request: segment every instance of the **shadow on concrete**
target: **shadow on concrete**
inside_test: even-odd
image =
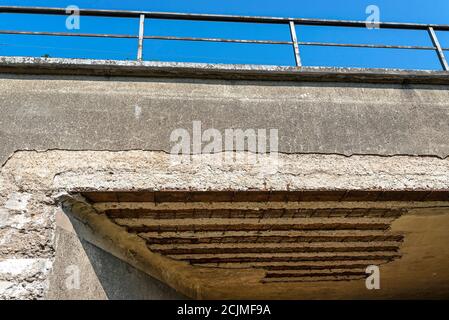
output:
[[[401,82],[372,82],[348,81],[330,80],[326,81],[318,79],[304,80],[303,81],[290,79],[283,80],[243,79],[198,78],[180,77],[169,78],[168,76],[139,77],[135,76],[121,76],[117,75],[113,76],[95,75],[62,75],[40,74],[7,74],[5,73],[0,75],[0,79],[43,80],[57,80],[80,81],[97,81],[102,82],[106,81],[123,82],[167,83],[172,84],[182,83],[189,84],[225,85],[236,86],[275,87],[280,87],[291,86],[289,87],[342,88],[393,89],[410,90],[420,89],[423,90],[440,90],[444,91],[448,90],[448,84],[444,84],[434,85],[436,84],[415,83],[405,80]]]
[[[50,280],[49,299],[99,299],[122,300],[169,300],[188,299],[186,297],[165,284],[128,264],[82,238],[86,228],[82,223],[73,217],[70,213],[65,212],[73,226],[73,230],[69,231],[58,226],[56,233],[56,256],[53,270]],[[74,267],[79,271],[79,289],[67,287],[68,277],[73,276],[72,272]]]

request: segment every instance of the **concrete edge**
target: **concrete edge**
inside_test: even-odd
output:
[[[199,63],[167,62],[110,60],[51,58],[23,57],[14,57],[0,56],[0,73],[15,74],[105,76],[158,77],[211,79],[234,80],[304,81],[319,82],[385,83],[406,84],[438,84],[445,85],[449,84],[449,72],[445,71],[417,70],[383,69],[340,68],[318,67],[300,67],[257,65],[215,64]]]

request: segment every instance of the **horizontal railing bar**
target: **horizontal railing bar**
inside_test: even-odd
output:
[[[164,12],[138,11],[105,10],[89,9],[80,9],[80,14],[86,16],[111,17],[120,17],[137,18],[144,14],[146,18],[161,19],[186,20],[213,21],[244,22],[260,23],[283,24],[292,21],[298,25],[338,26],[349,27],[367,27],[367,21],[330,20],[326,19],[310,19],[300,18],[278,17],[246,16],[206,14],[199,14]],[[63,15],[67,15],[66,8],[29,7],[7,6],[0,6],[0,13],[46,14]],[[379,28],[427,30],[430,26],[435,30],[449,30],[449,25],[429,24],[403,23],[399,22],[379,22]]]
[[[159,40],[166,40],[189,41],[195,41],[218,42],[224,42],[239,43],[262,44],[275,44],[290,45],[293,43],[289,41],[283,41],[261,40],[251,40],[237,39],[215,38],[210,38],[190,37],[186,37],[166,36],[144,36],[144,39]]]
[[[291,19],[298,25],[306,25],[323,26],[346,27],[354,27],[365,28],[370,24],[365,21],[332,20],[312,19],[306,19],[298,18],[296,19]],[[432,26],[435,30],[444,31],[444,30],[449,31],[449,25],[427,24],[404,23],[392,22],[378,22],[379,28],[386,29],[393,29],[416,30],[427,30],[428,27]]]
[[[114,38],[138,38],[138,36],[136,35],[114,34],[105,34],[83,33],[79,33],[57,32],[44,32],[24,31],[4,30],[0,30],[0,34],[23,35],[31,35],[54,36],[68,36],[91,37]]]
[[[335,43],[313,42],[298,42],[299,45],[308,46],[323,46],[342,47],[346,47],[367,48],[392,49],[405,49],[426,50],[433,50],[437,49],[435,47],[427,46],[409,46],[387,45],[383,45],[361,44],[353,44]]]
[[[285,45],[292,45],[291,41],[260,40],[235,39],[217,38],[187,37],[165,36],[144,36],[143,39],[154,40],[163,40],[186,41],[222,42],[237,43],[260,44]],[[61,36],[97,37],[108,38],[138,38],[138,35],[114,34],[105,34],[83,33],[52,32],[17,31],[13,30],[0,30],[0,34],[23,35]],[[355,44],[334,43],[318,42],[298,42],[299,45],[308,46],[320,46],[343,47],[373,48],[396,49],[405,49],[428,50],[435,50],[435,47],[427,46],[407,46],[385,45]],[[441,48],[444,50],[449,50],[449,48]]]

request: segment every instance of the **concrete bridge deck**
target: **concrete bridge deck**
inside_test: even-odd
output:
[[[440,298],[449,296],[449,252],[447,248],[449,221],[449,76],[447,72],[238,66],[2,57],[0,66],[0,298],[13,298],[210,298]],[[173,166],[169,158],[174,142],[169,138],[174,130],[183,129],[193,137],[193,122],[200,122],[202,131],[212,128],[223,134],[226,129],[277,129],[279,134],[277,163],[247,162],[248,150],[223,150],[223,154],[234,153],[234,162],[230,165],[219,161],[220,154],[196,154],[191,162]],[[328,239],[327,244],[280,243],[279,247],[237,242],[222,243],[223,238],[244,239],[253,232],[262,237],[278,236],[276,242],[289,238]],[[362,265],[385,259],[386,255],[397,256],[380,263],[382,290],[367,290],[360,276]],[[194,270],[196,257],[202,264],[233,267],[228,271],[210,271],[219,277],[212,283],[205,272],[201,277]],[[148,201],[149,193],[164,192],[183,192],[180,208],[172,198]],[[113,201],[89,200],[88,192],[94,195],[128,194]],[[155,213],[155,205],[180,215],[162,221]],[[172,245],[157,230],[170,234],[176,239],[189,238],[192,243]],[[309,271],[327,263],[332,269],[317,276]],[[102,213],[97,202],[116,206],[115,212]],[[215,192],[218,198],[198,200],[196,193]],[[79,289],[66,286],[75,276],[79,270]],[[351,258],[334,265],[328,262],[347,255],[369,259]],[[254,224],[255,212],[268,211],[260,223]],[[286,284],[276,281],[287,276],[292,280],[306,277],[309,281],[290,281]],[[335,243],[343,234],[353,240],[344,245]],[[154,242],[141,248],[143,234]],[[269,261],[254,261],[254,255],[264,255]],[[245,208],[239,200],[248,191],[257,192],[246,195]],[[190,210],[202,210],[203,217],[193,216]],[[346,282],[331,280],[333,271]],[[278,270],[281,262],[295,268]],[[212,244],[203,242],[214,237],[222,240]],[[277,210],[286,210],[287,216],[276,216]],[[355,274],[348,274],[347,266],[352,263]],[[273,255],[271,248],[280,248],[285,251]],[[235,272],[235,264],[244,264],[244,269]],[[273,194],[287,194],[279,202]],[[241,288],[242,278],[248,280],[248,287]],[[342,252],[329,253],[328,247]],[[310,198],[294,196],[301,192]],[[172,229],[181,223],[185,228]]]

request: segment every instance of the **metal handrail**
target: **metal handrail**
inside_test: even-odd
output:
[[[300,52],[300,46],[320,46],[343,47],[369,48],[394,49],[434,50],[437,54],[443,70],[449,71],[449,66],[445,56],[444,51],[449,49],[441,46],[435,31],[449,31],[449,25],[384,22],[376,23],[376,27],[384,29],[426,30],[434,46],[407,46],[376,44],[355,44],[320,42],[300,42],[296,33],[296,25],[303,25],[365,28],[370,24],[365,21],[355,21],[277,17],[249,16],[202,14],[179,13],[140,11],[108,10],[86,9],[79,9],[80,16],[110,17],[123,18],[139,18],[139,35],[119,34],[80,33],[62,32],[45,32],[0,30],[0,34],[31,35],[56,36],[100,37],[109,38],[133,38],[138,39],[137,60],[141,61],[143,57],[143,47],[145,39],[221,42],[263,44],[284,45],[291,45],[297,66],[302,66]],[[144,36],[145,19],[187,20],[192,21],[262,23],[271,24],[284,24],[289,26],[291,37],[291,41],[213,38],[196,37],[150,36]],[[62,15],[68,15],[67,9],[63,8],[0,6],[0,13],[37,14]]]

